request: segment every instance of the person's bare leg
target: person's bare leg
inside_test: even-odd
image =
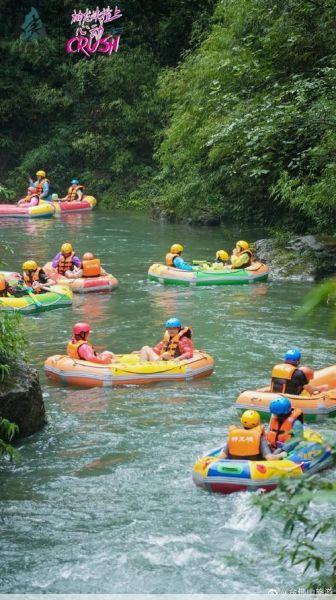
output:
[[[140,362],[157,361],[160,357],[156,354],[152,348],[148,346],[145,346],[141,348],[139,355]]]

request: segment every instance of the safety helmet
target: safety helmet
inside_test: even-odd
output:
[[[184,248],[181,244],[175,243],[177,244],[173,244],[170,249],[170,252],[174,254],[177,253],[182,253],[184,249]]]
[[[241,249],[245,250],[249,249],[249,245],[248,242],[247,242],[243,240],[239,240],[236,244],[237,247],[238,245]]]
[[[167,328],[182,328],[182,324],[180,320],[177,318],[171,318],[166,321],[165,326]]]
[[[66,254],[71,253],[73,252],[73,248],[71,244],[69,243],[63,243],[61,247],[61,252]]]
[[[82,333],[90,333],[91,330],[90,325],[84,322],[78,322],[80,323],[76,323],[73,328],[73,334],[75,335],[79,335]]]
[[[307,366],[300,366],[300,371],[302,371],[305,375],[308,381],[311,381],[314,377],[314,370]]]
[[[0,291],[4,291],[6,289],[7,285],[7,283],[4,277],[2,276],[0,276]]]
[[[33,271],[37,270],[38,266],[36,262],[33,260],[28,260],[23,263],[22,268],[25,271]]]
[[[300,361],[301,357],[301,353],[299,349],[295,348],[287,351],[284,356],[284,360],[290,362],[298,363]]]
[[[43,170],[39,170],[36,172],[36,176],[39,177],[46,177],[46,172]]]
[[[90,252],[87,252],[83,254],[82,260],[90,260],[94,259],[94,254]]]
[[[270,412],[274,414],[279,416],[282,415],[286,415],[290,413],[292,408],[291,401],[286,397],[278,397],[270,402],[269,409],[270,407]]]
[[[77,185],[79,184],[79,180],[75,178],[76,179],[72,179],[71,181],[71,185]]]
[[[32,186],[30,186],[29,188],[28,186],[28,191],[32,196],[32,194],[36,194],[37,192],[36,188]]]
[[[216,253],[216,259],[221,259],[219,260],[225,261],[229,259],[229,257],[228,253],[224,250],[218,250]]]
[[[51,197],[52,201],[58,201],[59,196],[58,195],[57,193],[53,193]]]
[[[241,423],[246,429],[250,429],[255,427],[259,425],[260,423],[260,417],[259,413],[253,410],[245,410],[241,417]]]

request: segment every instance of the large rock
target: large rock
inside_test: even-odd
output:
[[[306,236],[298,237],[286,242],[270,238],[263,239],[256,242],[254,248],[256,257],[260,260],[264,261],[269,265],[271,274],[274,279],[288,279],[302,281],[317,281],[327,276],[334,275],[336,271],[336,237],[325,235],[308,235]]]
[[[0,382],[0,417],[5,418],[17,424],[19,428],[19,432],[16,437],[21,438],[26,437],[36,432],[42,428],[46,422],[46,417],[43,399],[37,371],[24,363],[20,363],[12,368],[11,375],[5,382]]]

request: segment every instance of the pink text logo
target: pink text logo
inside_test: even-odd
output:
[[[67,53],[82,53],[84,56],[89,57],[97,52],[109,55],[113,52],[117,52],[119,47],[121,29],[113,29],[112,33],[109,31],[105,31],[105,25],[111,23],[123,15],[117,5],[113,10],[109,6],[102,9],[98,7],[94,10],[86,9],[85,11],[79,10],[78,13],[75,9],[71,18],[71,24],[76,24],[76,28],[75,35],[68,40],[66,46]]]

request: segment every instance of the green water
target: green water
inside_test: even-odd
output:
[[[162,259],[172,241],[186,244],[186,259],[211,258],[218,248],[231,249],[236,239],[255,239],[263,235],[263,231],[199,228],[156,223],[142,216],[98,212],[87,215],[72,215],[61,220],[1,221],[2,239],[11,244],[15,254],[8,259],[8,269],[17,270],[24,258],[35,258],[42,264],[55,255],[63,241],[72,241],[78,254],[91,249],[101,258],[105,268],[119,278],[121,287],[111,294],[75,295],[73,307],[23,319],[31,344],[31,361],[40,371],[49,423],[43,431],[20,444],[21,463],[1,473],[2,488],[0,505],[2,569],[1,592],[108,593],[221,593],[266,592],[269,588],[302,587],[302,569],[280,563],[278,555],[283,538],[280,524],[267,519],[261,523],[250,494],[211,495],[194,487],[190,476],[196,458],[222,443],[228,425],[237,417],[232,403],[240,390],[266,383],[271,367],[292,344],[304,350],[304,361],[318,368],[336,362],[335,341],[327,332],[326,314],[304,323],[295,321],[293,313],[310,285],[272,282],[240,287],[188,288],[166,287],[147,282],[147,268],[153,262]],[[92,324],[94,345],[123,353],[160,339],[166,317],[176,315],[193,328],[196,345],[213,355],[217,364],[213,377],[196,382],[142,387],[81,390],[55,386],[46,380],[42,366],[46,356],[64,351],[74,321],[87,320]],[[329,420],[318,426],[332,442],[336,439],[336,422]],[[328,515],[328,505],[318,508]]]

